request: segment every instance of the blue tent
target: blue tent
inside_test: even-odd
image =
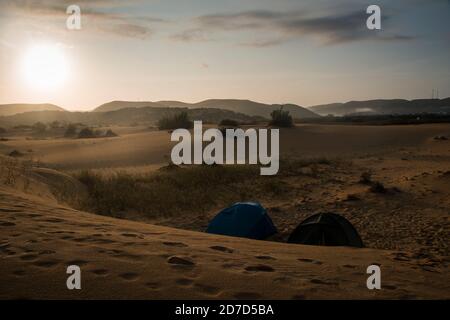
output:
[[[259,203],[247,202],[237,203],[219,212],[216,216],[210,223],[206,231],[208,233],[255,239],[264,239],[277,232],[277,231],[272,221],[264,208]]]

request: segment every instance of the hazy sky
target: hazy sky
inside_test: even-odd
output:
[[[431,98],[432,87],[438,89],[440,97],[450,97],[450,0],[444,0],[346,1],[326,0],[301,1],[297,0],[137,0],[127,1],[87,0],[1,0],[0,5],[0,103],[33,103],[50,102],[69,109],[87,110],[112,100],[178,100],[194,102],[212,98],[231,98],[248,99],[269,103],[294,103],[305,106],[324,103],[381,98]],[[24,80],[24,66],[34,65],[29,56],[34,46],[57,46],[67,68],[65,80],[57,88],[39,88]],[[378,4],[382,11],[382,31],[367,30],[366,25],[366,7],[371,4]],[[66,28],[66,7],[71,4],[79,5],[82,12],[82,30],[71,31]],[[36,70],[28,66],[28,76]]]

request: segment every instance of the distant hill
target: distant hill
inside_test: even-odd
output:
[[[64,111],[64,109],[55,105],[51,104],[3,104],[5,105],[0,105],[0,116],[8,116],[27,112],[40,111]]]
[[[407,100],[398,99],[388,100],[351,101],[346,103],[336,103],[309,107],[309,109],[320,115],[324,116],[329,114],[337,116],[350,115],[359,115],[396,114],[407,114],[430,113],[450,113],[450,98],[444,99],[429,99]]]
[[[207,123],[217,123],[224,119],[231,119],[243,123],[251,123],[263,119],[258,117],[254,117],[227,110],[198,108],[197,109],[157,107],[146,107],[136,108],[134,107],[106,112],[88,112],[50,111],[30,112],[8,116],[0,116],[0,126],[32,125],[37,122],[49,123],[55,121],[70,123],[83,123],[87,125],[120,125],[143,124],[149,125],[154,124],[160,119],[165,116],[169,116],[186,110],[191,120],[201,120]]]
[[[113,102],[106,103],[101,105],[93,110],[93,112],[107,112],[119,110],[121,109],[132,108],[152,107],[161,108],[167,107],[166,105],[157,103],[155,102],[145,102],[123,101],[111,101]]]
[[[191,109],[197,108],[208,109],[210,108],[217,109],[227,110],[251,116],[258,116],[266,118],[270,118],[270,114],[274,109],[279,109],[282,105],[284,109],[289,111],[294,118],[311,118],[318,117],[317,114],[305,108],[292,104],[287,104],[283,105],[277,104],[270,105],[247,100],[225,99],[213,99],[195,103],[188,103],[177,101],[140,102],[116,101],[104,104],[93,110],[95,112],[104,112],[117,110],[132,107],[136,108],[147,107],[161,107],[178,108],[183,107]]]

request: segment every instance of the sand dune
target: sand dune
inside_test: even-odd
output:
[[[368,249],[334,248],[294,245],[217,236],[103,217],[77,211],[58,205],[51,205],[29,195],[19,194],[13,190],[2,188],[0,192],[0,224],[1,234],[0,253],[2,262],[0,266],[0,282],[7,285],[0,286],[0,298],[80,298],[195,299],[214,299],[218,298],[253,299],[273,298],[277,299],[334,298],[342,299],[355,298],[393,298],[397,299],[432,298],[449,298],[448,270],[436,270],[432,272],[417,264],[407,252],[388,251]],[[379,264],[382,269],[383,289],[373,291],[366,288],[366,267],[372,264]],[[67,265],[78,264],[82,271],[82,289],[70,291],[65,286]]]
[[[261,196],[260,200],[267,208],[279,230],[278,241],[282,241],[300,221],[318,210],[339,212],[354,224],[368,248],[362,249],[292,245],[281,242],[259,241],[210,235],[200,232],[219,208],[201,214],[196,212],[149,219],[143,222],[122,220],[81,212],[63,205],[65,192],[72,196],[86,191],[82,185],[68,174],[54,169],[32,167],[19,172],[18,179],[0,186],[0,284],[0,299],[20,298],[195,299],[332,299],[422,299],[450,299],[448,238],[449,222],[450,149],[448,141],[437,141],[433,137],[437,135],[450,136],[450,126],[436,125],[375,127],[371,126],[350,126],[306,125],[281,132],[282,154],[304,157],[337,157],[339,161],[305,164],[288,174],[277,177],[276,184],[287,190],[280,194]],[[2,152],[31,149],[32,156],[51,166],[69,171],[84,168],[123,168],[133,171],[160,167],[167,159],[163,156],[170,151],[169,133],[135,129],[123,130],[118,138],[28,140],[23,137],[16,137],[0,145]],[[66,267],[72,264],[80,265],[82,272],[82,290],[69,291],[66,287]],[[366,288],[366,268],[374,263],[380,265],[382,272],[382,289],[373,291]],[[391,191],[385,194],[370,192],[368,186],[358,182],[362,173],[368,170]],[[129,217],[138,220],[145,220],[143,216]]]

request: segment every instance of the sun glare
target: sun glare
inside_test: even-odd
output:
[[[26,52],[22,64],[22,70],[25,82],[33,89],[42,90],[54,90],[61,86],[65,81],[68,75],[68,68],[66,58],[62,49],[62,48],[57,45],[39,45],[31,48]]]

